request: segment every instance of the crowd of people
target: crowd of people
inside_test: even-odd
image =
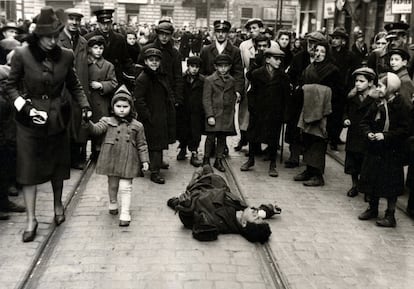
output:
[[[8,219],[7,212],[27,212],[27,225],[23,235],[23,242],[33,241],[38,224],[35,213],[37,185],[51,180],[54,197],[54,220],[57,226],[66,221],[62,198],[63,180],[70,178],[70,168],[84,169],[86,160],[86,143],[91,140],[91,159],[97,161],[97,173],[108,175],[109,213],[120,216],[120,226],[128,226],[131,220],[130,211],[133,179],[149,169],[151,182],[165,184],[161,170],[170,167],[162,155],[169,145],[179,141],[178,161],[185,161],[188,149],[191,153],[190,164],[211,174],[210,158],[215,157],[213,167],[221,172],[225,171],[223,160],[228,153],[227,136],[237,135],[235,121],[240,125],[240,141],[234,149],[238,152],[248,145],[247,161],[239,169],[247,173],[254,166],[258,155],[264,155],[269,164],[268,176],[278,178],[276,156],[285,139],[289,146],[289,157],[283,165],[287,168],[299,167],[301,155],[307,168],[293,179],[307,186],[324,186],[325,154],[328,146],[335,151],[343,142],[340,138],[343,128],[347,126],[345,173],[352,176],[352,186],[346,195],[353,198],[361,191],[370,207],[358,217],[362,220],[377,218],[379,198],[386,198],[388,206],[384,217],[377,220],[377,226],[396,227],[394,214],[397,197],[404,192],[405,180],[403,168],[408,165],[407,187],[414,194],[414,161],[411,144],[413,114],[412,109],[414,86],[412,79],[414,67],[405,23],[390,23],[374,39],[374,50],[367,49],[362,31],[355,34],[355,42],[350,46],[351,36],[340,26],[330,34],[319,31],[308,32],[302,40],[287,30],[274,31],[257,18],[247,20],[243,30],[234,28],[228,20],[215,20],[213,32],[185,27],[178,31],[170,19],[161,19],[156,27],[113,25],[113,9],[96,10],[97,26],[81,26],[82,13],[74,7],[61,12],[45,6],[32,22],[21,26],[11,22],[2,24],[0,46],[0,98],[1,102],[0,157],[0,219]],[[22,190],[26,207],[15,205],[7,196],[18,194],[16,187]],[[414,217],[414,197],[410,197],[406,210]],[[203,158],[198,155],[202,135],[206,135]]]

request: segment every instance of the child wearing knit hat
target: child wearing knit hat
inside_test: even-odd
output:
[[[121,206],[120,221],[119,226],[128,226],[131,220],[130,209],[132,189],[132,182],[133,178],[138,176],[142,164],[142,170],[147,171],[149,167],[149,160],[147,144],[143,125],[135,119],[136,116],[132,96],[123,84],[116,92],[111,102],[112,112],[112,116],[108,117],[103,117],[96,123],[90,122],[89,125],[91,132],[96,135],[104,134],[104,138],[97,163],[96,170],[97,174],[108,175],[109,213],[113,215],[118,214],[118,192],[120,199]]]

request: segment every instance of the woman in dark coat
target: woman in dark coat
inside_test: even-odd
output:
[[[281,49],[275,48],[269,48],[264,51],[265,64],[251,73],[250,82],[251,80],[251,90],[248,92],[249,126],[247,131],[249,143],[249,159],[241,168],[242,171],[247,171],[250,167],[254,166],[255,158],[255,151],[254,147],[263,143],[268,144],[268,148],[270,159],[269,176],[277,177],[278,173],[276,169],[276,164],[277,146],[279,142],[281,129],[283,123],[285,106],[285,100],[289,97],[290,85],[288,77],[283,70],[283,61],[285,54]]]
[[[144,124],[146,139],[147,139],[150,161],[151,180],[156,183],[161,184],[165,184],[165,179],[161,177],[160,170],[162,163],[162,150],[168,149],[168,144],[173,144],[176,140],[176,116],[174,100],[168,80],[167,75],[160,71],[162,52],[156,48],[149,48],[143,52],[144,56],[145,68],[136,80],[134,95],[136,100],[135,104],[138,115],[138,119]]]
[[[394,215],[396,203],[398,196],[402,194],[404,189],[404,174],[403,165],[405,154],[404,155],[403,145],[409,134],[410,113],[410,109],[406,104],[398,93],[401,83],[397,75],[393,73],[387,73],[379,79],[377,91],[380,97],[380,101],[373,103],[367,113],[362,120],[360,125],[367,142],[367,148],[361,171],[359,186],[360,191],[366,194],[369,199],[369,208],[359,216],[359,220],[368,220],[378,217],[378,208],[379,198],[383,197],[387,199],[387,208],[384,218],[377,220],[376,225],[384,227],[396,227],[396,221]]]
[[[81,105],[84,118],[91,115],[88,102],[74,68],[74,56],[72,51],[58,46],[57,42],[59,34],[63,26],[59,21],[51,7],[44,7],[41,11],[36,27],[27,46],[17,49],[11,63],[11,70],[6,88],[11,101],[17,109],[17,182],[23,185],[23,191],[27,212],[27,226],[22,238],[25,243],[35,239],[38,223],[35,217],[36,185],[51,180],[54,196],[55,225],[60,225],[65,219],[64,210],[61,199],[64,179],[70,179],[70,160],[68,124],[71,113],[70,101],[65,97],[64,88],[68,89],[75,100]],[[21,94],[20,89],[22,85],[25,93]]]
[[[332,112],[331,103],[331,97],[337,94],[340,89],[338,68],[332,63],[328,54],[329,46],[327,42],[322,41],[315,44],[315,61],[308,66],[304,71],[302,77],[302,83],[305,85],[312,85],[307,87],[321,93],[316,99],[316,94],[311,96],[309,103],[313,105],[312,107],[307,107],[307,89],[304,89],[304,102],[301,115],[298,125],[302,130],[302,134],[304,149],[304,161],[307,166],[306,170],[294,178],[295,181],[304,181],[304,186],[323,186],[324,182],[323,175],[325,167],[325,157],[327,145],[326,117]],[[312,121],[308,122],[306,111],[310,112]],[[318,115],[312,114],[319,111]]]

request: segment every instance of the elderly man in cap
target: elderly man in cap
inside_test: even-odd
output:
[[[80,26],[81,20],[84,16],[79,9],[69,8],[64,11],[65,15],[65,25],[62,31],[60,32],[58,44],[62,47],[70,49],[74,52],[75,58],[75,68],[80,82],[83,88],[87,89],[89,84],[88,75],[88,54],[87,41],[84,37],[80,35]],[[71,134],[71,167],[77,169],[83,169],[86,158],[86,131],[81,128],[81,119],[82,121],[80,105],[75,102],[72,102],[72,113],[70,130]]]
[[[244,94],[244,79],[243,68],[240,50],[236,47],[232,45],[228,38],[229,33],[231,26],[230,22],[223,20],[217,20],[213,22],[214,30],[215,40],[210,44],[204,47],[201,51],[200,56],[202,60],[202,65],[200,71],[201,74],[206,75],[210,75],[215,72],[214,63],[215,59],[217,55],[222,54],[226,54],[230,56],[232,63],[230,74],[236,81],[236,92],[239,98]],[[225,154],[228,154],[228,148],[226,144],[225,150]]]
[[[316,31],[310,33],[305,36],[307,43],[306,50],[303,50],[294,56],[288,71],[289,77],[294,89],[291,97],[286,100],[286,110],[287,124],[285,137],[286,141],[289,145],[290,155],[288,159],[285,163],[285,167],[292,168],[299,166],[299,158],[303,148],[300,139],[300,130],[297,126],[303,103],[303,97],[301,93],[301,77],[303,72],[306,68],[313,60],[315,52],[315,45],[319,42],[326,41],[326,37],[320,32]]]
[[[251,59],[254,59],[259,50],[257,48],[254,41],[256,37],[260,34],[264,26],[262,20],[258,18],[252,18],[247,21],[245,25],[246,30],[250,33],[250,39],[244,41],[239,45],[242,60],[244,76],[248,72],[250,65]],[[242,147],[248,144],[247,135],[247,130],[249,123],[248,101],[246,97],[241,99],[242,100],[239,106],[238,118],[241,137],[239,142],[235,149],[236,151],[240,151]],[[270,42],[270,47],[275,48],[280,48],[278,44],[272,40]],[[249,83],[247,79],[245,79],[245,91],[249,90]]]
[[[367,66],[373,69],[378,75],[382,73],[392,71],[390,65],[390,57],[388,53],[390,50],[400,48],[406,49],[408,52],[408,39],[407,30],[409,29],[409,25],[405,23],[401,22],[396,22],[385,25],[384,27],[387,32],[386,38],[388,43],[385,47],[378,49],[374,50],[370,55],[367,62]],[[414,69],[413,56],[407,66],[409,73],[410,77],[414,76],[413,75]]]
[[[346,32],[344,28],[337,27],[330,36],[332,38],[331,47],[331,54],[333,62],[339,69],[341,78],[340,81],[342,89],[339,95],[332,95],[332,114],[329,114],[327,128],[331,149],[337,151],[338,149],[338,145],[342,143],[340,136],[343,127],[342,118],[347,93],[353,88],[352,73],[354,70],[358,68],[358,60],[354,53],[347,49],[347,45],[349,40],[349,36]]]
[[[94,12],[97,18],[98,29],[85,35],[86,40],[87,40],[96,35],[103,35],[107,45],[103,55],[105,59],[112,63],[115,67],[116,76],[119,84],[129,84],[135,80],[135,73],[133,63],[128,53],[124,36],[112,30],[112,15],[114,11],[113,9],[102,9]]]

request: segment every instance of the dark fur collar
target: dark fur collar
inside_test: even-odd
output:
[[[57,61],[60,59],[62,53],[62,49],[57,44],[51,51],[47,52],[46,52],[39,47],[38,44],[30,44],[29,47],[30,50],[35,59],[39,62],[41,62],[45,60],[46,58],[50,58],[51,60],[56,62]]]

